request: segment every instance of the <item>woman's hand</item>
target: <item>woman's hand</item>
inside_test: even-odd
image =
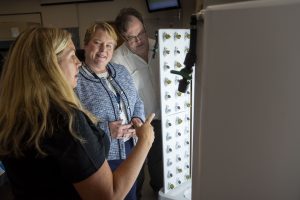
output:
[[[135,136],[136,132],[135,129],[132,128],[132,123],[128,124],[122,124],[122,120],[118,120],[118,121],[109,122],[109,127],[112,138],[119,139],[125,138],[129,138],[133,136]]]
[[[139,142],[145,142],[146,144],[151,146],[154,140],[154,133],[153,128],[151,124],[152,121],[155,115],[154,113],[151,113],[147,118],[144,124],[141,124],[137,126],[136,130],[136,134]]]
[[[142,120],[140,118],[134,117],[134,119],[133,117],[131,121],[132,123],[134,128],[142,126],[143,124]]]

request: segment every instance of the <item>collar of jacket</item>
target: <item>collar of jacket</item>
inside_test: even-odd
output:
[[[116,77],[116,72],[114,66],[109,62],[106,67],[109,75],[109,77],[114,78]],[[80,72],[83,76],[88,76],[89,79],[91,79],[91,78],[96,80],[100,80],[98,79],[96,79],[93,75],[87,74],[85,70],[81,69]],[[89,66],[85,63],[83,63],[83,67],[87,68],[88,70]]]

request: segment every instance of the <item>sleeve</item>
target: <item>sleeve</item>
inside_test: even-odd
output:
[[[69,133],[64,135],[69,135],[69,141],[63,143],[67,144],[67,145],[58,160],[58,163],[62,174],[65,178],[71,182],[78,182],[83,180],[87,178],[97,171],[101,167],[105,160],[105,147],[104,142],[102,136],[101,130],[97,129],[96,127],[91,125],[91,123],[83,113],[79,111],[76,111],[75,124],[75,130],[78,134],[85,141],[81,141],[72,137]]]
[[[135,90],[136,92],[137,99],[136,100],[135,107],[134,105],[134,110],[132,118],[136,117],[141,119],[144,123],[145,119],[144,108],[144,104],[137,91],[138,90]]]

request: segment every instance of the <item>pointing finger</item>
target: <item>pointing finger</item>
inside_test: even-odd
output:
[[[152,121],[155,115],[154,113],[151,113],[147,118],[145,122],[146,123],[150,124]]]

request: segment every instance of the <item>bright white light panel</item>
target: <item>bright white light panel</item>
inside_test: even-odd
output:
[[[190,152],[191,108],[191,85],[186,93],[179,93],[178,88],[179,80],[183,77],[170,73],[171,70],[179,71],[184,68],[184,59],[189,49],[190,31],[189,29],[161,29],[158,31],[159,47],[160,69],[161,104],[162,114],[162,136],[163,152],[164,186],[164,192],[166,193],[171,190],[173,190],[190,179]]]

